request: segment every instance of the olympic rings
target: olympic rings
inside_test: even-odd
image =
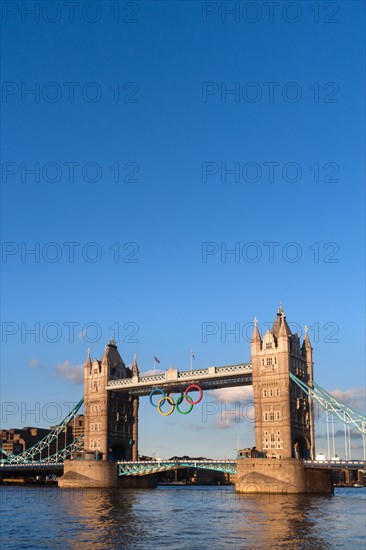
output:
[[[199,386],[195,384],[191,384],[191,385],[187,387],[184,393],[184,397],[188,403],[187,398],[188,397],[187,392],[192,388],[196,388],[200,393],[200,394],[199,398],[195,401],[191,400],[191,403],[194,405],[198,404],[202,399],[203,395],[203,391],[202,390]]]
[[[185,391],[180,393],[180,394],[175,401],[170,395],[170,390],[166,393],[160,388],[156,388],[152,389],[149,395],[150,404],[154,407],[157,408],[159,413],[163,416],[170,416],[176,408],[179,414],[185,415],[189,414],[192,410],[194,405],[198,404],[202,400],[203,392],[199,385],[192,384],[187,387]],[[197,400],[193,401],[192,397],[187,392],[192,389],[198,390],[200,394]],[[189,405],[188,409],[186,411],[182,411],[179,407],[182,403],[184,399]],[[165,413],[161,410],[165,402],[168,402],[171,406],[170,410]],[[162,394],[160,398],[157,405],[153,403],[153,398],[154,394]]]
[[[181,396],[177,398],[176,403],[176,408],[179,413],[185,415],[189,414],[192,410],[194,405],[192,398],[190,396],[185,396],[181,395]],[[187,400],[187,397],[190,399],[190,406],[186,412],[182,411],[179,409],[179,405],[182,403],[184,398]]]
[[[165,397],[165,394],[163,390],[159,388],[158,388],[151,390],[149,397],[150,403],[153,407],[158,408],[158,405],[155,405],[152,400],[154,393],[158,393],[162,394],[163,397]]]
[[[174,411],[175,407],[175,403],[173,399],[169,396],[165,396],[161,398],[160,399],[157,407],[160,414],[164,416],[169,416]],[[165,413],[161,410],[161,406],[166,402],[164,401],[168,401],[171,405],[171,410],[166,413]]]

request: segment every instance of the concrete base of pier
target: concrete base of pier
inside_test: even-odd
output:
[[[258,458],[256,459],[244,458],[238,460],[237,470],[236,491],[240,493],[272,493],[287,494],[314,493],[329,494],[333,492],[333,488],[330,470],[306,468],[301,460],[289,459],[266,459]]]
[[[117,464],[113,462],[109,462],[90,460],[68,460],[64,462],[64,474],[58,479],[58,486],[62,488],[130,488],[134,487],[141,488],[153,488],[157,485],[154,475],[143,476],[119,477]]]

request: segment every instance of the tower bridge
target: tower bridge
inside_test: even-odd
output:
[[[315,459],[314,419],[312,398],[308,395],[290,379],[289,374],[293,373],[303,384],[313,386],[313,369],[312,348],[307,332],[301,345],[299,336],[291,332],[281,305],[271,328],[261,337],[256,320],[251,341],[251,362],[180,372],[172,367],[165,372],[142,377],[135,355],[133,367],[127,367],[118,351],[116,343],[112,341],[106,346],[102,359],[92,361],[89,352],[84,368],[85,449],[102,454],[104,460],[138,460],[138,417],[139,399],[156,388],[169,392],[179,392],[190,384],[198,383],[203,390],[252,384],[254,396],[254,409],[262,414],[256,414],[256,448],[273,458],[292,458]]]
[[[34,467],[52,462],[64,463],[64,475],[61,480],[63,486],[112,486],[117,478],[138,477],[164,469],[187,467],[186,462],[182,464],[170,461],[144,463],[139,460],[138,447],[139,443],[138,424],[139,399],[159,389],[169,400],[169,393],[183,392],[191,385],[198,385],[202,391],[246,385],[252,385],[254,398],[256,449],[267,455],[267,459],[240,459],[232,461],[196,461],[193,467],[236,472],[238,477],[237,490],[242,491],[245,483],[251,485],[254,478],[263,490],[268,490],[268,479],[274,480],[277,492],[312,492],[315,486],[322,492],[327,492],[330,486],[329,476],[325,477],[327,467],[315,461],[314,400],[330,414],[337,416],[344,424],[366,435],[366,417],[338,401],[314,382],[312,347],[306,330],[302,344],[298,335],[291,332],[281,305],[272,327],[262,337],[255,319],[251,345],[251,362],[183,371],[174,368],[150,375],[141,375],[135,356],[132,367],[126,366],[113,339],[105,348],[102,359],[92,361],[89,350],[84,367],[84,400],[85,434],[63,449],[57,445],[57,453],[50,456],[50,445],[63,434],[67,425],[80,407],[81,401],[72,413],[43,440],[18,456],[2,450],[2,467],[7,468],[13,465]],[[356,468],[364,468],[366,462],[359,462]],[[337,468],[338,463],[327,466]],[[297,490],[292,486],[296,482]]]

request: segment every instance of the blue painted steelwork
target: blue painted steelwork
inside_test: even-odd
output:
[[[366,461],[348,460],[340,460],[336,461],[332,460],[303,460],[305,467],[310,468],[328,468],[333,470],[336,469],[345,469],[362,470],[366,470]]]
[[[237,474],[237,460],[204,460],[200,461],[190,460],[160,460],[158,461],[124,461],[118,462],[118,476],[142,476],[172,470],[185,468],[200,469],[215,471],[231,474]],[[325,461],[313,460],[303,460],[306,468],[350,469],[359,470],[366,470],[366,461],[346,461],[342,460],[338,461],[324,460]]]
[[[17,455],[7,452],[0,446],[0,455],[4,456],[1,463],[16,464],[24,463],[22,464],[45,462],[61,462],[75,451],[81,449],[83,442],[83,436],[81,436],[76,439],[70,444],[54,453],[54,454],[42,459],[42,451],[48,451],[52,442],[56,440],[60,436],[62,436],[67,426],[77,413],[85,400],[82,398],[59,425],[40,441],[22,453]],[[39,460],[35,460],[37,456]]]
[[[236,474],[237,468],[237,460],[188,460],[169,460],[147,461],[130,461],[118,462],[118,476],[140,476],[171,470],[186,468],[201,469],[221,472],[231,474]]]
[[[292,381],[298,385],[302,390],[305,393],[318,403],[325,410],[329,413],[337,417],[346,425],[357,430],[364,436],[366,435],[366,416],[344,404],[314,382],[312,387],[308,385],[290,372],[289,375]]]

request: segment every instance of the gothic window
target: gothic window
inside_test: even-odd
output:
[[[266,397],[267,397],[267,391],[265,388],[263,391],[263,396]]]
[[[273,389],[269,389],[269,397],[272,397],[273,395]]]
[[[269,416],[267,412],[265,412],[264,415],[264,420],[267,421],[268,421],[268,416]]]
[[[280,394],[280,392],[279,388],[276,388],[276,396],[279,396]]]
[[[271,443],[275,441],[275,437],[273,433],[271,433],[270,440],[271,438]]]
[[[277,412],[276,415],[276,420],[280,420],[280,412]]]
[[[274,412],[271,412],[270,415],[270,420],[273,421],[274,421],[275,417]]]

